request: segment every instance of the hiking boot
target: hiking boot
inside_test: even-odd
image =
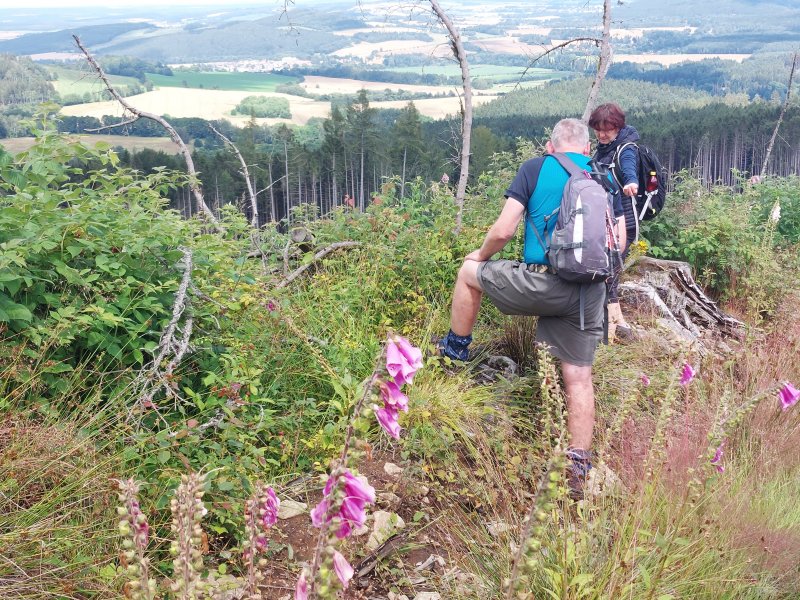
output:
[[[584,499],[586,482],[592,467],[592,455],[590,451],[578,448],[569,448],[566,453],[567,460],[566,475],[567,484],[569,492],[569,497],[576,502]]]

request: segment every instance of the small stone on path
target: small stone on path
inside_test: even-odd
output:
[[[397,532],[405,528],[405,521],[397,514],[379,510],[373,513],[374,524],[372,532],[366,544],[367,550],[372,551],[376,550],[379,546]]]
[[[292,500],[282,500],[279,507],[277,518],[284,520],[292,518],[296,516],[304,514],[308,512],[308,504]]]
[[[392,477],[399,477],[403,472],[402,468],[393,463],[387,462],[384,466],[384,470],[386,474]]]

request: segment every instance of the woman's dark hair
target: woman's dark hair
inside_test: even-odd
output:
[[[616,129],[622,129],[625,125],[625,114],[618,104],[614,103],[609,103],[598,106],[591,114],[588,124],[591,128],[597,131],[604,131]]]

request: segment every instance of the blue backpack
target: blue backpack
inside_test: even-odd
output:
[[[546,241],[534,226],[532,228],[546,254],[549,262],[558,276],[570,282],[587,283],[605,280],[613,273],[612,251],[618,248],[614,232],[613,207],[613,196],[587,171],[581,168],[564,153],[551,154],[568,173],[569,178],[564,188],[560,205],[549,215],[545,216],[545,237],[548,230],[553,231]],[[554,217],[558,217],[555,225],[551,230],[547,225]]]

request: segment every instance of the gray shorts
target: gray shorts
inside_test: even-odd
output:
[[[508,315],[539,316],[536,340],[547,345],[554,356],[570,364],[578,366],[592,366],[597,346],[603,338],[606,286],[604,282],[583,284],[584,296],[584,330],[580,326],[580,284],[568,282],[554,274],[529,271],[525,263],[507,260],[487,261],[480,265],[477,272],[477,279],[483,291],[501,312]]]

